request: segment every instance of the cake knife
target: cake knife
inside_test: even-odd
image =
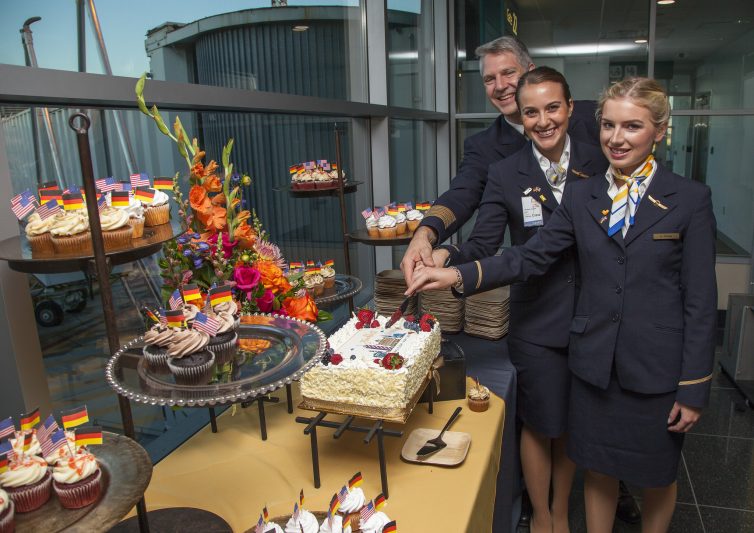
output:
[[[455,410],[437,437],[428,440],[415,454],[419,457],[423,457],[436,452],[446,447],[447,445],[442,439],[442,437],[461,411],[463,407],[459,406]]]
[[[386,322],[385,329],[389,328],[402,317],[405,313],[408,307],[410,300],[411,296],[405,298],[401,304],[392,315],[387,323]]]

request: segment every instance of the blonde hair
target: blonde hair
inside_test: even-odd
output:
[[[600,121],[605,102],[611,99],[628,98],[636,104],[649,110],[653,123],[657,129],[668,125],[670,113],[670,107],[667,95],[661,84],[655,80],[648,78],[637,77],[623,80],[615,83],[604,90],[599,100],[596,113],[597,121]]]

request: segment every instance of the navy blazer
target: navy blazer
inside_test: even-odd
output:
[[[716,227],[709,187],[674,174],[660,165],[638,207],[634,224],[623,238],[620,231],[610,238],[607,234],[611,200],[607,194],[608,183],[603,174],[567,186],[561,204],[544,227],[524,245],[506,250],[503,254],[458,266],[463,278],[465,295],[541,275],[571,246],[577,245],[581,284],[575,315],[570,326],[569,365],[574,374],[597,387],[607,388],[614,366],[621,388],[647,394],[667,393],[676,390],[676,399],[687,406],[702,407],[707,403],[713,366],[716,313],[715,241]]]
[[[517,152],[526,144],[525,137],[517,131],[500,115],[490,127],[467,138],[464,143],[464,154],[456,176],[451,182],[450,188],[437,199],[422,221],[421,225],[433,228],[438,235],[438,242],[443,242],[468,221],[479,206],[487,180],[488,166]],[[575,101],[574,110],[569,122],[568,133],[572,139],[598,146],[599,128],[595,117],[596,105],[595,101]]]
[[[531,196],[542,204],[543,220],[547,222],[558,205],[546,178],[534,155],[531,140],[519,152],[490,166],[486,186],[475,225],[469,239],[459,247],[451,245],[442,246],[450,252],[450,264],[454,265],[494,255],[502,243],[507,225],[513,245],[525,244],[540,227],[525,227],[523,221],[522,196]],[[569,340],[569,328],[575,308],[578,266],[574,248],[565,251],[544,276],[534,276],[526,281],[515,283],[510,287],[510,333],[528,342],[544,346],[567,347]],[[569,165],[565,183],[566,189],[573,183],[598,173],[604,174],[608,164],[600,148],[571,139]],[[544,194],[544,202],[539,198]]]

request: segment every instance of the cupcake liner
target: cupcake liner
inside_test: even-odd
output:
[[[332,288],[335,284],[335,276],[330,276],[332,277],[325,277],[324,280],[324,288]]]
[[[92,246],[91,237],[89,231],[70,236],[52,236],[52,242],[55,253],[67,254],[92,253]]]
[[[398,222],[396,225],[396,231],[398,235],[403,234],[407,232],[407,222],[403,221],[405,222]]]
[[[132,239],[142,238],[143,234],[145,222],[143,217],[138,218],[129,218],[129,225],[133,228]]]
[[[143,353],[151,370],[168,370],[167,361],[169,357],[167,353],[167,347],[162,347],[153,344],[143,346]]]
[[[490,400],[488,399],[481,400],[477,399],[473,399],[469,397],[468,402],[469,410],[477,412],[483,412],[488,409]]]
[[[168,203],[158,206],[149,206],[145,208],[144,217],[145,215],[145,226],[149,227],[164,224],[169,222],[170,207]]]
[[[49,232],[41,235],[31,236],[26,236],[33,254],[50,254],[54,253],[54,249],[52,240],[52,236]]]
[[[207,384],[212,375],[212,370],[215,363],[215,356],[211,350],[207,349],[181,358],[169,358],[167,364],[177,383],[184,385],[200,385]],[[209,359],[195,364],[185,364],[190,361],[192,356],[197,357],[204,354],[209,354]],[[181,363],[181,359],[186,360]]]
[[[14,508],[14,502],[11,500],[8,507],[6,508],[4,512],[0,513],[0,533],[13,533],[15,530],[15,524],[14,517],[15,513]]]
[[[101,469],[100,469],[86,478],[75,483],[69,484],[53,482],[53,487],[63,507],[69,509],[76,509],[84,507],[93,503],[98,500],[101,493],[102,483],[102,478]]]
[[[214,353],[216,364],[224,364],[232,360],[237,350],[237,345],[238,337],[235,331],[225,332],[214,337],[210,337],[208,348]]]
[[[380,233],[379,228],[375,226],[373,227],[369,226],[371,227],[367,227],[367,231],[369,236],[372,237],[379,237]]]
[[[421,222],[421,220],[408,220],[407,223],[409,232],[410,231],[415,231],[419,226]]]
[[[379,236],[383,238],[395,238],[397,234],[397,230],[396,227],[392,227],[388,228],[379,228]]]
[[[33,511],[40,507],[50,499],[52,488],[52,477],[49,470],[43,478],[34,484],[17,487],[3,487],[15,505],[15,512],[22,513]]]
[[[111,250],[125,247],[130,245],[132,238],[133,228],[129,225],[124,226],[124,227],[113,230],[102,232],[104,244],[106,250]]]

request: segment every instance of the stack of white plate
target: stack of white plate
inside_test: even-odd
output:
[[[467,334],[491,340],[497,340],[508,333],[509,325],[509,308],[510,294],[509,287],[505,286],[473,295],[465,299],[465,319],[464,330]]]
[[[464,299],[456,298],[452,293],[450,288],[439,290],[430,290],[420,293],[420,300],[422,313],[429,313],[435,316],[440,324],[443,333],[457,333],[463,328],[464,310]]]
[[[386,270],[377,274],[375,285],[374,297],[377,313],[385,316],[390,317],[393,313],[403,302],[405,298],[404,294],[407,288],[402,271],[398,270]],[[416,297],[412,297],[405,314],[416,314],[417,308],[417,301]]]

